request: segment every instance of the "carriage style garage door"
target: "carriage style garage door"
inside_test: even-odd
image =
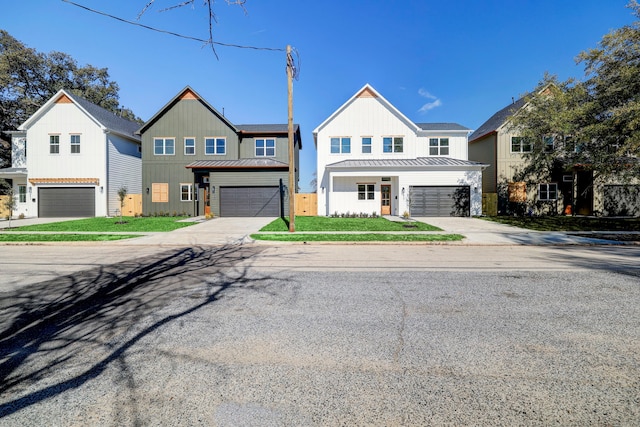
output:
[[[280,216],[280,193],[278,185],[268,187],[220,187],[220,211],[221,216],[230,217],[234,216],[241,217],[276,217]]]
[[[470,186],[414,186],[410,188],[410,204],[411,216],[417,217],[420,216],[470,216]]]
[[[38,193],[39,198],[38,205],[38,217],[95,217],[95,187],[79,187],[73,188],[65,187],[53,188],[39,188]]]

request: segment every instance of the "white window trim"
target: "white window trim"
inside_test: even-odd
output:
[[[204,143],[204,154],[208,156],[212,155],[223,156],[221,155],[226,155],[227,153],[226,145],[227,139],[226,137],[218,136],[206,136],[203,141]],[[214,152],[212,153],[207,153],[207,150],[206,143],[208,139],[213,139],[214,141],[213,148]],[[224,140],[224,153],[218,153],[217,142],[218,138]]]
[[[193,201],[193,184],[191,183],[180,183],[179,185],[180,197],[180,201],[183,202],[188,202]],[[187,186],[188,188],[188,199],[183,199],[183,186]]]
[[[383,135],[382,138],[382,154],[386,155],[393,154],[404,154],[405,140],[405,136],[403,135]],[[386,138],[390,138],[391,140],[391,151],[389,152],[385,152],[384,149],[384,139]],[[396,145],[395,141],[398,137],[402,139],[402,151],[396,151]]]
[[[154,156],[174,156],[176,151],[176,142],[175,144],[176,138],[174,137],[154,137],[153,140],[153,150]],[[170,139],[173,140],[173,154],[167,154],[166,151],[167,146],[166,145],[166,141]],[[155,149],[156,145],[156,140],[163,140],[163,149],[161,154],[156,153]]]
[[[534,150],[532,150],[532,146],[533,145],[529,144],[530,149],[525,151],[524,148],[524,142],[525,138],[520,136],[511,136],[510,141],[510,153],[515,154],[523,154],[530,153]],[[519,138],[521,139],[520,144],[520,151],[514,151],[513,148],[513,139],[515,138]]]
[[[183,144],[184,142],[184,155],[189,156],[197,155],[196,154],[197,139],[194,137],[184,137]],[[193,153],[187,153],[187,146],[186,141],[190,139],[193,140]]]
[[[263,138],[255,138],[254,141],[254,156],[257,157],[276,157],[276,153],[277,139],[274,137],[265,137]],[[257,145],[257,141],[259,140],[263,140],[265,145],[264,144],[263,150],[264,148],[264,154],[262,155],[258,155],[257,152],[258,148]],[[267,141],[273,141],[273,155],[268,155],[267,152]]]
[[[82,154],[81,146],[81,142],[82,138],[81,137],[81,133],[71,133],[69,136],[70,147],[70,151],[69,151],[71,155],[78,155]],[[74,136],[78,136],[78,142],[74,143],[72,140]],[[78,152],[74,153],[72,150],[74,146],[78,146]]]
[[[344,154],[350,155],[352,152],[352,137],[350,136],[332,136],[331,138],[330,136],[329,153],[331,155],[346,155]],[[335,153],[331,151],[331,140],[334,139],[338,139],[339,141],[339,152]],[[344,139],[349,139],[349,152],[343,152],[343,147],[342,140]]]
[[[450,156],[451,154],[451,138],[447,137],[429,137],[428,143],[429,155],[430,156]],[[431,146],[431,140],[437,140],[439,145],[435,146]],[[431,154],[431,148],[437,148],[438,153],[436,154]],[[448,143],[445,147],[442,144],[442,139],[446,139]],[[443,148],[447,148],[448,152],[447,154],[443,154],[442,151]]]
[[[368,155],[373,154],[373,136],[362,136],[361,139],[361,154]],[[367,154],[363,150],[365,146],[368,146],[370,150]],[[364,144],[364,139],[369,139],[369,144]]]
[[[60,149],[61,143],[60,138],[61,134],[59,133],[51,133],[53,134],[49,134],[49,155],[60,155]],[[52,146],[56,146],[58,147],[58,151],[57,153],[53,153],[51,152],[51,148]],[[57,135],[58,139],[57,144],[52,144],[51,137],[56,137]]]
[[[558,199],[558,187],[557,183],[539,183],[538,186],[538,200],[541,201],[557,201]],[[549,188],[551,185],[555,186],[555,198],[551,199],[550,198],[544,198],[544,200],[541,196],[541,186],[544,186],[542,185],[547,186],[547,192],[546,190],[547,196],[548,197],[549,193],[550,193]]]
[[[375,183],[363,183],[361,182],[356,184],[357,201],[361,202],[372,200],[375,200]],[[364,198],[360,199],[359,195],[360,193],[359,188],[362,184],[365,187],[364,192]],[[369,186],[373,187],[371,191],[369,191]],[[368,195],[372,195],[371,199]]]

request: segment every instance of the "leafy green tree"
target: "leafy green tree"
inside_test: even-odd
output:
[[[27,47],[4,30],[0,30],[0,131],[15,129],[30,116],[60,89],[64,89],[84,98],[91,102],[126,118],[142,122],[131,110],[119,106],[118,84],[110,79],[107,68],[99,68],[89,65],[80,67],[72,57],[62,52],[41,53],[32,48]],[[8,149],[0,150],[0,163],[9,164],[10,153]]]
[[[551,179],[555,174],[578,169],[591,171],[595,180],[600,179],[637,177],[640,170],[638,161],[640,142],[640,21],[636,20],[633,24],[615,30],[604,36],[597,48],[580,53],[576,61],[585,65],[585,76],[582,81],[571,79],[561,82],[554,76],[546,75],[536,88],[527,97],[527,103],[510,121],[511,131],[518,133],[532,146],[532,151],[526,155],[528,162],[515,178],[524,181]],[[634,0],[628,4],[636,17],[640,19],[640,5]]]
[[[7,218],[9,221],[9,228],[11,228],[11,220],[14,212],[17,208],[17,203],[13,189],[11,185],[4,179],[0,179],[0,193],[5,197],[2,202],[2,206],[8,213]]]

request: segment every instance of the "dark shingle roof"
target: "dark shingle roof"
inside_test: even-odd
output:
[[[444,130],[451,131],[461,131],[468,130],[466,131],[472,130],[459,124],[455,123],[414,123],[419,127],[424,130],[430,130],[441,131],[439,130],[446,131]]]
[[[525,97],[523,97],[509,105],[498,111],[485,122],[475,131],[469,136],[469,142],[471,142],[497,130],[501,126],[505,123],[505,121],[522,107],[526,103]]]
[[[346,160],[327,165],[328,168],[404,168],[427,167],[456,167],[485,166],[485,164],[479,162],[443,157],[421,157],[413,159],[360,159]]]
[[[99,122],[109,130],[132,138],[140,142],[140,136],[133,133],[140,127],[140,124],[123,118],[81,97],[66,91],[69,96]]]
[[[185,167],[187,168],[205,168],[209,169],[218,168],[288,168],[288,164],[269,158],[246,158],[248,159],[230,160],[204,160],[192,162]]]
[[[243,124],[241,125],[236,125],[236,128],[241,131],[248,133],[267,133],[271,132],[276,133],[288,133],[288,124]],[[294,124],[294,132],[298,130],[299,126],[298,124]]]

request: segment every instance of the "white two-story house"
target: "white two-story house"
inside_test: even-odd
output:
[[[68,91],[60,90],[19,127],[17,131],[9,132],[12,136],[12,164],[10,168],[0,169],[0,177],[12,183],[17,209],[12,213],[16,216],[22,214],[26,217],[77,217],[114,216],[119,213],[120,206],[118,190],[125,186],[128,194],[141,194],[141,160],[140,137],[133,134],[141,125],[120,117]]]
[[[488,165],[468,160],[468,137],[470,129],[454,123],[414,123],[398,110],[372,87],[368,83],[313,131],[317,151],[318,201],[318,215],[365,214],[404,216],[461,216],[480,215],[482,208],[482,170]]]

